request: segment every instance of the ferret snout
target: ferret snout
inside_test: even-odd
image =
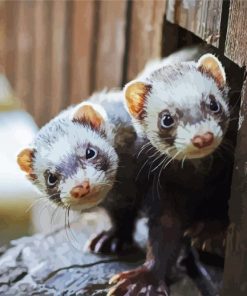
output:
[[[213,133],[209,132],[206,133],[202,135],[196,135],[191,141],[194,146],[201,149],[202,148],[204,148],[211,145],[213,143],[214,137]]]
[[[81,185],[74,187],[70,192],[71,196],[75,198],[81,198],[88,194],[90,191],[90,185],[88,181],[84,181]]]

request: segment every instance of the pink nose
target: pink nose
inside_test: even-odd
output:
[[[214,139],[214,137],[213,133],[209,132],[206,133],[202,135],[198,135],[194,137],[191,141],[194,146],[201,149],[202,148],[206,147],[212,144],[212,143]]]
[[[90,191],[90,186],[88,181],[84,181],[82,184],[73,188],[72,189],[70,192],[71,196],[75,198],[81,198],[88,194]]]

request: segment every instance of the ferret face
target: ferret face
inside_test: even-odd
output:
[[[114,184],[118,161],[118,157],[107,136],[103,128],[105,123],[103,118],[95,111],[91,105],[84,105],[78,109],[72,117],[68,116],[63,116],[50,122],[40,130],[34,142],[33,149],[26,149],[21,152],[18,157],[18,162],[21,168],[27,172],[30,179],[40,190],[44,194],[52,201],[60,205],[77,210],[83,210],[94,206],[101,202]]]
[[[192,62],[183,63],[176,65],[167,66],[152,73],[145,82],[132,82],[126,86],[125,91],[126,105],[135,122],[150,141],[161,153],[177,159],[181,159],[186,158],[191,159],[204,157],[212,153],[220,144],[227,129],[229,120],[229,112],[226,98],[225,73],[219,61],[213,55],[206,55],[201,58],[197,64]]]

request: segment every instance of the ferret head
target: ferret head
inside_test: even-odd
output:
[[[49,199],[60,205],[77,210],[83,210],[94,206],[101,202],[112,187],[114,183],[118,162],[118,158],[111,142],[109,128],[104,110],[99,106],[87,103],[83,103],[75,108],[66,111],[50,122],[40,130],[35,139],[32,148],[27,148],[20,152],[17,160],[20,167],[27,175],[30,180],[38,187],[41,192],[49,197]]]
[[[227,129],[229,121],[229,112],[227,98],[227,92],[225,72],[221,64],[216,57],[210,54],[206,54],[199,59],[198,63],[192,62],[186,62],[167,66],[155,71],[143,81],[133,81],[127,84],[125,88],[125,101],[127,109],[132,117],[136,126],[161,153],[177,159],[189,158],[189,159],[205,157],[213,152],[220,144]]]

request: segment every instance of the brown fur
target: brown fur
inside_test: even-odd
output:
[[[131,114],[137,119],[142,119],[144,114],[144,107],[146,95],[150,92],[151,88],[152,87],[141,82],[134,82],[127,87],[125,95],[126,95],[126,100],[128,108]]]
[[[73,117],[73,120],[76,121],[83,123],[90,123],[91,126],[96,129],[99,129],[102,124],[103,124],[104,120],[102,117],[92,106],[88,105],[83,105],[76,111]]]

